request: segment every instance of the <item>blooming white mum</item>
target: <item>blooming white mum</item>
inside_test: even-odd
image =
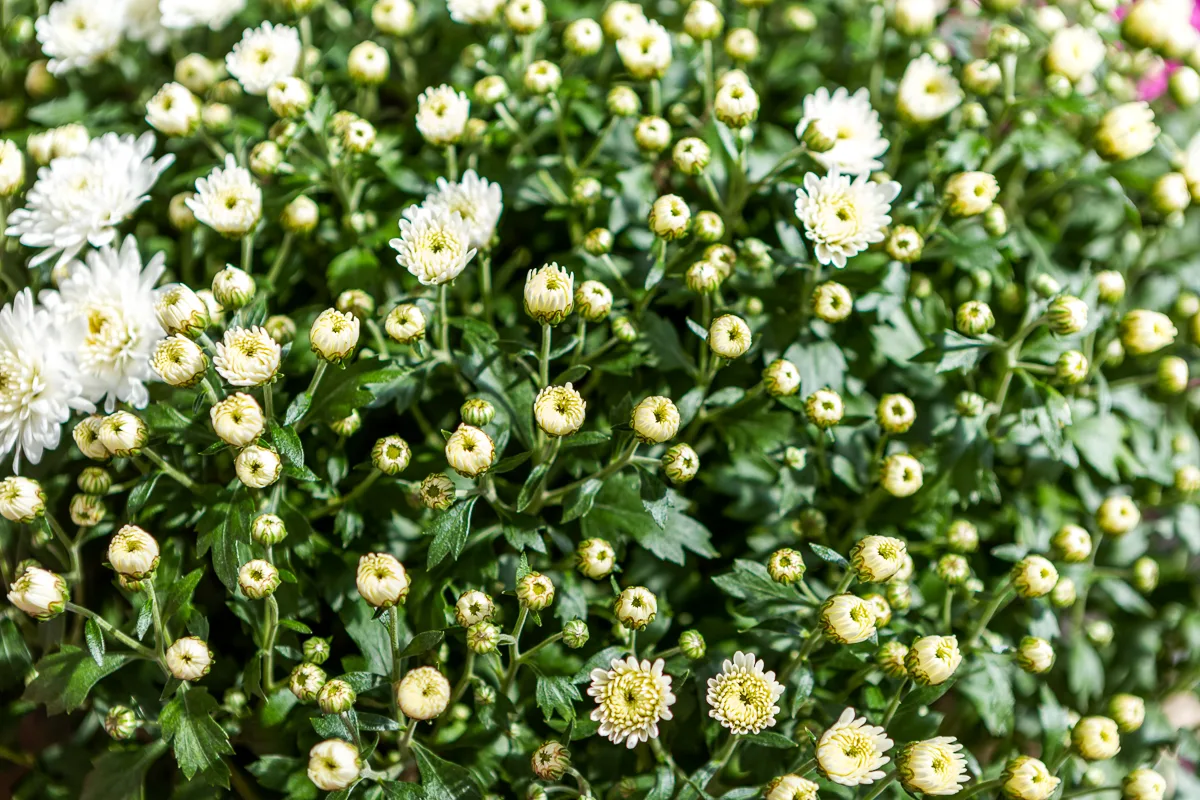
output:
[[[169,29],[187,29],[199,27],[206,27],[214,31],[220,30],[227,26],[232,19],[246,7],[246,0],[158,0],[163,26]]]
[[[709,716],[717,720],[734,735],[752,734],[773,726],[780,709],[776,703],[784,690],[783,685],[776,681],[774,671],[764,671],[764,662],[751,653],[738,651],[732,660],[724,660],[721,673],[708,680],[706,698],[710,707]]]
[[[671,690],[672,678],[663,672],[664,659],[638,661],[632,654],[624,659],[613,659],[608,670],[596,668],[591,673],[591,683],[587,692],[598,704],[591,714],[591,719],[600,723],[598,733],[614,743],[625,742],[627,748],[632,749],[639,743],[658,737],[658,721],[673,719],[670,707],[677,700]]]
[[[104,401],[105,412],[112,413],[119,401],[141,409],[149,402],[149,395],[145,384],[152,379],[151,357],[158,342],[166,335],[155,309],[155,285],[164,271],[164,255],[160,252],[144,265],[135,238],[129,235],[119,248],[107,246],[88,252],[85,263],[70,264],[68,277],[60,283],[58,291],[43,292],[40,297],[43,304],[54,316],[63,347],[73,355],[84,398],[90,402]]]
[[[1064,76],[1074,83],[1093,73],[1104,62],[1105,52],[1104,42],[1094,28],[1079,25],[1058,29],[1052,37],[1046,55],[1046,66],[1049,71]]]
[[[468,232],[470,248],[486,249],[495,233],[496,227],[503,209],[502,191],[499,185],[482,178],[473,170],[467,170],[459,182],[450,182],[440,176],[437,180],[437,191],[428,195],[423,204],[427,208],[444,210],[448,212],[457,212],[462,219]]]
[[[463,135],[470,114],[470,102],[465,94],[444,84],[435,88],[427,88],[419,97],[415,123],[420,133],[429,143],[438,146],[450,145],[458,141]]]
[[[421,206],[407,212],[399,223],[401,235],[389,241],[389,245],[398,252],[397,261],[424,285],[440,285],[455,280],[478,251],[471,246],[471,230],[457,211]]]
[[[811,154],[814,159],[828,170],[834,170],[850,175],[857,175],[881,169],[884,164],[878,159],[890,146],[883,136],[878,114],[871,106],[868,89],[861,88],[852,94],[840,87],[831,94],[826,88],[821,87],[803,100],[803,115],[797,127],[797,136],[801,136],[810,123],[820,121],[837,137],[832,148],[824,152]]]
[[[69,598],[69,592],[65,579],[53,572],[37,567],[29,566],[12,584],[7,595],[9,602],[33,618],[44,621],[62,613]]]
[[[256,326],[251,328],[231,328],[215,346],[216,352],[213,363],[219,375],[232,386],[256,386],[271,382],[279,367],[281,356],[281,347],[264,328]]]
[[[228,72],[239,81],[247,93],[253,95],[265,95],[272,85],[279,81],[294,75],[300,62],[302,48],[298,32],[293,27],[265,22],[257,28],[245,30],[241,39],[226,56],[225,62]]]
[[[922,124],[932,122],[945,116],[962,102],[964,96],[961,87],[948,66],[940,64],[928,54],[924,54],[908,63],[898,87],[897,104],[900,114],[910,121]]]
[[[953,737],[937,737],[932,739],[914,742],[906,746],[897,760],[897,766],[903,786],[911,793],[923,793],[929,795],[952,795],[957,793],[963,784],[969,782],[966,759],[962,754],[963,745]]]
[[[891,219],[889,214],[891,203],[900,192],[900,185],[893,181],[873,183],[863,174],[852,181],[850,176],[832,170],[822,178],[811,172],[805,176],[803,188],[797,190],[795,212],[805,229],[806,237],[813,242],[818,262],[844,268],[849,258],[866,249],[870,244],[882,241]]]
[[[99,248],[113,241],[116,235],[115,227],[125,220],[148,199],[148,193],[164,170],[175,160],[172,154],[156,160],[149,158],[157,142],[151,132],[136,138],[131,135],[121,136],[111,132],[91,140],[79,155],[54,159],[49,165],[38,170],[37,180],[26,196],[26,206],[10,213],[5,234],[20,238],[22,245],[45,249],[29,262],[34,267],[56,256],[60,265],[74,257],[86,243]]]
[[[224,167],[216,167],[208,176],[197,179],[195,195],[186,199],[185,203],[199,221],[225,236],[240,237],[251,231],[262,216],[262,190],[254,181],[249,171],[239,166],[232,155],[226,155]]]
[[[620,38],[616,45],[619,57],[626,68],[636,78],[645,80],[662,77],[671,64],[672,56],[671,36],[661,24],[653,20],[644,20]]]
[[[485,24],[495,19],[504,5],[506,0],[447,0],[447,7],[452,19],[456,22],[464,24]]]
[[[94,406],[83,396],[83,387],[59,340],[59,327],[53,315],[45,309],[35,307],[31,291],[25,288],[0,311],[0,457],[14,452],[14,472],[18,471],[22,454],[33,463],[39,462],[45,449],[54,450],[60,442],[61,426],[70,417],[72,410],[93,410]]]
[[[89,68],[107,58],[119,46],[125,25],[126,3],[122,0],[104,3],[93,0],[61,0],[52,4],[47,13],[35,21],[35,32],[44,54],[50,58],[47,67],[53,75],[62,75],[71,71]]]
[[[846,708],[836,723],[825,731],[818,741],[816,749],[818,768],[825,777],[836,783],[847,786],[867,785],[885,776],[882,767],[891,759],[883,755],[894,745],[882,727],[868,725],[864,717],[855,718],[855,709]]]
[[[155,129],[167,136],[185,136],[193,132],[200,121],[201,109],[198,99],[185,87],[178,83],[168,82],[148,102],[146,108],[146,121]]]
[[[125,37],[133,41],[144,42],[151,53],[161,53],[170,41],[170,32],[163,24],[159,0],[127,0],[125,14]]]

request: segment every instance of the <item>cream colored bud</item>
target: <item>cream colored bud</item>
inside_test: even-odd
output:
[[[1124,277],[1118,272],[1114,270],[1106,270],[1096,274],[1096,278],[1098,290],[1098,296],[1101,303],[1113,305],[1119,302],[1125,296],[1126,286]]]
[[[120,457],[129,457],[139,454],[148,437],[148,431],[145,423],[142,419],[127,411],[119,410],[105,417],[99,425],[98,435],[100,443],[113,455]]]
[[[175,640],[166,651],[166,663],[168,670],[174,678],[183,681],[196,681],[208,674],[213,662],[213,656],[206,642],[194,635]]]
[[[903,540],[879,535],[868,535],[854,545],[850,553],[850,562],[854,569],[859,580],[866,583],[883,582],[893,577],[900,568],[906,553],[906,545]]]
[[[1140,768],[1132,771],[1126,775],[1122,782],[1122,800],[1163,800],[1167,787],[1166,780],[1155,770],[1147,768]]]
[[[639,112],[641,105],[640,99],[634,90],[627,86],[616,86],[609,91],[606,98],[606,105],[611,115],[619,117],[631,117]],[[665,149],[665,144],[658,149]]]
[[[199,53],[192,53],[185,56],[176,63],[174,69],[174,77],[175,81],[197,95],[203,95],[214,85],[220,74],[220,66]]]
[[[923,465],[914,457],[905,453],[896,453],[885,457],[881,469],[880,484],[888,493],[895,497],[908,497],[920,489],[923,484]]]
[[[848,288],[838,282],[828,281],[820,284],[814,289],[811,300],[813,312],[819,319],[831,324],[835,324],[848,318],[853,309],[853,297]]]
[[[396,686],[396,699],[398,707],[410,719],[423,721],[435,718],[445,711],[449,703],[452,688],[447,678],[434,667],[425,666],[410,670]]]
[[[282,519],[275,514],[265,513],[256,517],[251,524],[251,539],[256,543],[265,547],[269,547],[281,543],[287,536],[286,526]]]
[[[210,320],[209,309],[202,299],[185,284],[172,284],[161,289],[157,292],[155,309],[160,324],[170,334],[178,334],[193,338],[197,337],[208,327]]]
[[[535,95],[544,95],[558,90],[561,85],[562,77],[560,69],[554,63],[544,60],[532,62],[526,69],[523,78],[523,84],[526,90]]]
[[[271,485],[278,479],[282,469],[281,460],[275,451],[267,447],[256,445],[251,445],[241,450],[235,459],[235,470],[238,478],[245,485],[251,488],[264,488]]]
[[[376,0],[371,9],[371,19],[376,28],[382,33],[400,37],[406,36],[414,30],[416,13],[415,5],[409,0]]]
[[[81,453],[91,459],[98,461],[106,461],[110,459],[112,454],[100,440],[100,428],[104,418],[94,414],[83,419],[73,428],[72,436]]]
[[[326,672],[316,664],[305,662],[297,665],[290,674],[288,682],[288,688],[301,703],[309,702],[315,699],[326,681]]]
[[[775,397],[793,396],[798,393],[801,383],[801,379],[798,368],[790,361],[781,358],[773,361],[763,370],[762,377],[764,385],[768,393]]]
[[[1080,719],[1071,731],[1072,748],[1084,759],[1090,761],[1100,761],[1112,758],[1120,751],[1120,738],[1117,723],[1109,718],[1101,716],[1091,716]]]
[[[667,121],[658,116],[649,116],[641,119],[635,128],[634,134],[635,142],[642,151],[653,154],[661,152],[669,146],[672,134],[671,127]]]
[[[21,476],[11,476],[0,481],[0,515],[11,522],[28,523],[44,515],[46,504],[46,494],[37,481]]]
[[[491,438],[481,429],[461,423],[451,436],[447,439],[444,451],[448,464],[463,477],[474,478],[484,474],[493,464],[495,457],[495,449]]]
[[[1074,385],[1079,384],[1086,380],[1089,374],[1089,363],[1085,355],[1077,350],[1069,350],[1060,354],[1055,364],[1055,375],[1059,380],[1068,385]]]
[[[695,478],[700,466],[700,460],[694,449],[686,443],[678,443],[667,449],[660,460],[667,476],[674,484],[680,484],[688,482]]]
[[[755,120],[759,112],[760,102],[757,93],[747,84],[731,82],[721,87],[717,92],[714,101],[714,112],[718,119],[731,128],[738,129],[746,126]]]
[[[1047,672],[1052,667],[1055,657],[1054,649],[1046,639],[1026,635],[1020,642],[1016,652],[1016,662],[1021,669],[1032,674],[1039,674]]]
[[[1015,564],[1011,572],[1011,576],[1017,591],[1022,597],[1031,598],[1041,597],[1049,593],[1054,587],[1058,579],[1058,573],[1053,564],[1043,557],[1036,555],[1030,555]]]
[[[223,307],[236,310],[246,305],[253,299],[256,292],[256,283],[253,277],[244,271],[231,265],[227,265],[224,269],[218,272],[214,277],[212,288],[213,296]]]
[[[585,57],[597,54],[604,45],[604,37],[602,28],[595,20],[587,18],[575,20],[568,25],[563,34],[563,45],[571,53],[577,56]]]
[[[539,428],[548,435],[554,437],[568,436],[577,432],[585,421],[586,411],[586,403],[570,382],[562,386],[547,386],[540,390],[534,401],[534,417]]]
[[[329,739],[315,745],[310,749],[307,770],[308,779],[319,789],[330,792],[346,789],[358,780],[362,766],[358,750],[354,745],[339,739]]]
[[[601,580],[611,574],[615,567],[615,555],[612,546],[605,540],[597,538],[590,538],[580,542],[576,548],[575,559],[576,567],[581,574],[594,580]]]
[[[424,315],[418,306],[411,304],[402,304],[395,307],[388,315],[385,321],[385,329],[390,338],[401,344],[412,344],[424,338],[426,327],[426,321]]]
[[[348,712],[352,709],[357,698],[357,694],[351,685],[345,681],[338,679],[326,681],[319,691],[316,698],[317,703],[323,713],[328,714],[340,714]]]
[[[467,627],[491,620],[495,613],[495,606],[491,597],[482,591],[476,590],[467,590],[460,595],[455,605],[455,617],[458,624],[463,627]]]
[[[907,432],[915,422],[916,416],[915,403],[904,394],[889,394],[883,396],[877,405],[876,416],[878,423],[885,432],[891,435],[898,435]]]
[[[1160,130],[1154,122],[1154,113],[1147,102],[1137,101],[1119,105],[1109,110],[1102,118],[1095,134],[1095,144],[1098,154],[1111,161],[1120,161],[1132,159],[1149,152],[1153,147]]]
[[[1065,336],[1079,333],[1087,326],[1088,316],[1088,308],[1086,303],[1078,298],[1070,295],[1060,295],[1051,302],[1047,312],[1047,320],[1049,328],[1056,334]]]
[[[235,393],[218,402],[210,408],[210,419],[214,431],[221,440],[234,447],[242,448],[252,443],[262,434],[265,427],[265,417],[256,399],[246,393]]]
[[[351,48],[347,60],[347,69],[352,81],[359,85],[374,86],[382,83],[387,79],[390,67],[390,60],[386,50],[373,42],[364,41]]]
[[[1002,72],[1000,66],[994,62],[981,59],[977,59],[966,64],[963,70],[963,83],[967,90],[982,96],[990,95],[1000,86],[1002,79]]]
[[[124,525],[110,540],[107,552],[107,558],[110,565],[117,573],[131,579],[140,580],[152,575],[159,563],[159,546],[154,537],[136,525]]]
[[[69,591],[65,579],[53,572],[34,566],[27,566],[23,571],[18,569],[19,575],[10,587],[6,598],[16,607],[29,616],[40,621],[46,621],[62,613],[69,598]]]
[[[885,247],[888,255],[894,259],[903,263],[911,263],[921,258],[924,245],[924,239],[916,229],[905,225],[898,225],[892,229],[886,241]]]
[[[371,605],[377,608],[389,608],[404,603],[409,591],[410,580],[404,567],[395,557],[385,553],[370,553],[360,557],[356,574],[356,584],[359,594]]]
[[[876,631],[876,618],[869,603],[852,594],[836,594],[827,599],[820,609],[819,623],[826,637],[838,644],[853,644],[870,638]]]
[[[806,569],[801,553],[790,548],[783,548],[772,553],[767,564],[768,573],[775,582],[787,585],[800,581],[804,576]]]
[[[276,116],[282,119],[288,119],[300,117],[312,107],[313,95],[310,85],[305,81],[299,78],[290,76],[277,81],[268,88],[267,99],[269,107]]]
[[[151,357],[150,364],[154,371],[169,385],[182,388],[194,386],[203,379],[207,371],[208,360],[201,348],[189,338],[181,334],[176,334],[159,341]]]
[[[934,636],[919,637],[910,647],[905,661],[910,677],[917,683],[923,685],[939,685],[951,677],[962,662],[962,655],[955,636]]]
[[[1062,560],[1068,563],[1081,563],[1087,560],[1092,551],[1092,542],[1090,534],[1080,526],[1072,524],[1065,524],[1054,535],[1051,540],[1052,547]]]
[[[989,331],[995,325],[995,318],[989,305],[981,301],[970,300],[960,305],[956,312],[955,319],[956,327],[960,333],[970,336],[980,336]]]
[[[599,322],[607,317],[612,307],[613,301],[612,292],[603,283],[593,280],[582,282],[575,290],[574,301],[575,307],[579,314],[588,322]]]
[[[678,431],[681,419],[678,409],[670,399],[662,396],[654,396],[642,399],[632,411],[630,425],[639,440],[647,444],[656,444],[666,442],[675,436]]]
[[[387,475],[393,476],[403,471],[410,462],[411,452],[405,440],[395,434],[379,438],[374,445],[371,453],[373,466],[381,472]]]
[[[543,325],[557,325],[567,318],[573,309],[574,275],[553,262],[527,273],[524,289],[524,306],[527,314]]]
[[[424,478],[418,490],[418,497],[423,505],[432,510],[444,510],[450,507],[456,498],[456,490],[452,481],[445,475],[441,473],[433,473]]]
[[[1074,581],[1066,576],[1060,576],[1051,592],[1050,598],[1052,603],[1059,608],[1067,608],[1073,605],[1077,598],[1077,594]]]
[[[322,360],[336,364],[344,362],[352,355],[357,345],[360,333],[360,323],[358,318],[352,314],[341,312],[335,309],[326,309],[319,314],[311,325],[310,334],[311,350]]]
[[[679,195],[664,195],[655,200],[650,211],[648,222],[651,231],[657,236],[665,240],[673,240],[681,238],[687,234],[690,224],[691,214],[687,204]]]
[[[1059,778],[1053,776],[1044,763],[1037,759],[1027,756],[1020,756],[1008,762],[1004,773],[1002,786],[1004,794],[1010,800],[1048,800],[1055,792],[1060,782]]]
[[[1126,313],[1120,323],[1120,332],[1121,342],[1126,352],[1135,355],[1143,355],[1155,352],[1173,343],[1178,331],[1167,316],[1159,312],[1142,309],[1135,309]]]
[[[618,596],[614,602],[614,613],[618,620],[626,627],[632,630],[642,630],[655,620],[657,612],[657,600],[654,594],[644,587],[636,586],[624,589]]]
[[[715,319],[710,326],[708,336],[708,344],[714,355],[730,360],[740,357],[748,350],[752,342],[752,334],[746,322],[735,315],[726,314]]]
[[[537,572],[529,572],[517,581],[516,593],[521,605],[535,612],[543,610],[552,604],[555,594],[555,588],[549,577]]]
[[[1107,497],[1096,511],[1096,523],[1105,534],[1120,537],[1134,529],[1140,523],[1141,515],[1139,509],[1130,497],[1122,495]]]
[[[1110,699],[1108,708],[1111,715],[1121,733],[1131,733],[1140,729],[1145,719],[1145,701],[1141,698],[1131,694],[1121,693],[1115,695]]]

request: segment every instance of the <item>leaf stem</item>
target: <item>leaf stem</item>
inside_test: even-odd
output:
[[[898,709],[909,683],[909,679],[906,675],[897,688],[885,712],[881,725],[885,727],[889,724]]]
[[[262,682],[268,695],[275,689],[274,674],[274,648],[278,628],[279,612],[278,603],[273,593],[267,599],[266,609],[267,611],[263,644]]]
[[[983,614],[970,635],[966,647],[970,650],[974,649],[990,621],[999,610],[1010,598],[1012,587],[1012,580],[1010,576],[997,590],[993,598],[985,608]]]
[[[161,665],[162,663],[154,652],[119,630],[98,614],[68,601],[64,606],[67,610],[92,620],[104,631],[123,644],[129,647],[140,655]]]
[[[168,633],[165,626],[157,596],[157,589],[152,578],[148,578],[146,582],[146,590],[151,604],[152,618],[155,635],[156,647],[160,661],[165,664],[165,649],[167,645],[166,640]]]
[[[141,454],[145,456],[156,465],[165,473],[173,479],[192,492],[198,493],[199,485],[188,476],[173,466],[151,448],[144,446],[141,450]]]

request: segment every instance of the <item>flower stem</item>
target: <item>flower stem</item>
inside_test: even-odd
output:
[[[142,447],[141,454],[145,456],[156,465],[165,473],[186,488],[193,492],[197,492],[199,488],[198,484],[185,474],[166,461],[166,460],[149,447]]]
[[[480,265],[479,274],[485,322],[491,326],[494,316],[492,291],[491,254],[490,250],[484,250],[480,257]]]
[[[982,792],[986,792],[999,787],[1005,782],[1004,778],[997,778],[986,781],[983,781],[965,789],[954,797],[958,800],[964,800]]]
[[[713,762],[716,763],[716,768],[709,780],[705,782],[704,789],[706,790],[709,785],[718,778],[727,763],[732,756],[737,746],[740,741],[740,737],[732,734],[719,751],[714,755]]]
[[[501,688],[501,694],[507,695],[521,663],[521,657],[519,647],[519,638],[529,613],[528,606],[522,605],[512,634],[514,641],[510,648],[509,666],[504,678]]]
[[[248,274],[252,272],[253,253],[254,243],[254,233],[250,232],[243,237],[241,241],[241,269]]]
[[[881,725],[885,727],[889,724],[898,709],[903,696],[908,686],[909,680],[906,676],[897,688],[885,712]]]
[[[972,631],[967,643],[967,649],[974,649],[990,621],[999,610],[1010,598],[1012,587],[1012,581],[1009,577],[997,590],[989,605],[985,607],[983,614]]]
[[[439,287],[439,346],[444,360],[449,363],[450,359],[449,338],[449,326],[447,306],[448,287],[448,283],[442,283]]]
[[[286,263],[289,255],[293,239],[293,235],[290,233],[285,233],[275,258],[269,270],[266,280],[273,290],[277,287],[278,280],[283,267]]]
[[[98,614],[68,601],[64,606],[67,610],[92,620],[104,631],[121,643],[129,647],[140,655],[150,660],[162,663],[154,652],[119,630]]]
[[[274,418],[274,406],[272,385],[268,383],[263,386],[264,409],[266,417],[269,421]]]
[[[446,147],[446,163],[447,179],[452,182],[458,181],[457,151],[455,145],[452,144]]]
[[[552,337],[552,326],[546,323],[542,323],[542,343],[539,361],[539,386],[543,388],[549,384],[549,380],[548,376]]]
[[[275,686],[273,677],[274,669],[274,649],[278,626],[279,612],[278,604],[274,594],[267,597],[267,613],[263,643],[262,683],[267,695],[271,693]]]
[[[146,580],[146,591],[151,602],[152,619],[158,656],[161,662],[165,664],[165,649],[167,645],[166,640],[168,633],[165,627],[157,597],[157,590],[152,577]]]
[[[862,800],[872,800],[882,794],[885,789],[897,778],[897,773],[894,771],[875,784],[871,792],[862,798]]]

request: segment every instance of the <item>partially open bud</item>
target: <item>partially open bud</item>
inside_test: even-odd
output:
[[[159,562],[159,547],[154,537],[136,525],[124,525],[113,537],[110,541],[106,557],[111,567],[119,574],[135,580],[140,580],[152,575]]]
[[[854,595],[845,593],[830,596],[820,608],[819,624],[827,638],[841,644],[854,644],[868,639],[876,632],[874,612],[866,601]]]
[[[516,593],[521,605],[534,612],[543,610],[552,604],[555,594],[555,588],[549,577],[537,572],[529,572],[517,581]]]
[[[250,445],[239,452],[235,459],[235,470],[238,478],[246,486],[252,488],[264,488],[273,484],[278,479],[282,469],[282,464],[279,456],[273,449],[258,445]]]
[[[1124,297],[1126,289],[1126,282],[1121,273],[1114,270],[1106,270],[1097,273],[1096,278],[1099,299],[1101,303],[1112,305],[1118,303]]]
[[[700,467],[700,460],[694,449],[686,443],[678,443],[667,449],[660,460],[667,476],[674,484],[682,484],[694,479]]]
[[[962,555],[955,553],[948,553],[941,556],[936,563],[936,573],[940,579],[951,586],[961,586],[970,578],[970,567],[968,562]]]
[[[31,617],[40,621],[46,621],[62,613],[69,598],[69,593],[66,581],[56,573],[34,566],[27,566],[12,584],[7,595],[9,602]]]
[[[1018,666],[1023,670],[1032,674],[1039,674],[1047,672],[1053,665],[1055,654],[1052,646],[1046,639],[1026,635],[1020,642],[1015,656]]]
[[[907,497],[919,490],[923,484],[923,465],[914,457],[906,453],[895,453],[885,458],[881,467],[880,484],[888,493],[895,497]]]
[[[340,739],[329,739],[314,745],[310,751],[307,769],[307,775],[311,782],[321,790],[332,792],[343,790],[352,785],[359,777],[362,766],[358,749],[353,745]]]
[[[491,467],[495,457],[495,449],[491,438],[481,429],[461,423],[447,440],[444,450],[447,461],[451,468],[464,477],[475,478],[485,473]]]
[[[763,371],[762,376],[764,385],[768,393],[775,397],[792,396],[798,392],[801,380],[798,369],[792,362],[781,358],[770,363]]]
[[[397,704],[402,712],[411,719],[421,721],[432,719],[444,712],[449,703],[451,688],[449,681],[443,674],[433,667],[425,666],[410,670],[396,686],[396,694]]]
[[[456,498],[456,490],[452,481],[445,475],[441,473],[433,473],[424,478],[418,490],[419,499],[424,506],[432,510],[444,510],[450,507]]]
[[[539,429],[551,437],[561,437],[576,433],[585,421],[586,413],[586,404],[581,395],[576,391],[571,383],[560,386],[547,386],[540,390],[534,401],[534,416]]]
[[[711,158],[711,150],[703,140],[693,137],[688,137],[679,140],[673,150],[673,160],[677,168],[686,175],[699,175],[708,165]]]
[[[760,103],[758,95],[749,85],[736,82],[728,82],[717,91],[714,101],[714,112],[716,117],[727,126],[734,129],[740,129],[754,121],[758,114]]]
[[[287,536],[286,526],[281,518],[273,514],[265,513],[255,518],[251,524],[251,537],[254,542],[265,547],[269,547],[281,543]]]
[[[631,117],[639,112],[641,105],[640,99],[634,90],[629,86],[619,85],[609,91],[606,98],[606,106],[612,115],[618,117]],[[665,149],[666,143],[657,149],[660,150]],[[668,139],[669,137],[669,125],[668,127]],[[643,146],[639,141],[639,147]]]
[[[813,312],[819,319],[831,324],[835,324],[848,318],[853,309],[853,296],[847,287],[837,282],[829,281],[820,284],[814,289],[811,301]]]
[[[1141,515],[1139,510],[1134,502],[1130,497],[1122,495],[1107,497],[1096,511],[1096,523],[1104,533],[1119,537],[1134,529],[1139,524]]]
[[[818,154],[829,152],[839,141],[838,131],[835,125],[831,120],[824,118],[817,118],[810,121],[800,133],[800,139],[811,152]]]
[[[411,458],[411,452],[405,440],[395,434],[378,439],[372,449],[371,455],[374,467],[384,474],[391,476],[398,474],[406,468]]]
[[[960,333],[970,336],[979,336],[989,331],[995,325],[995,319],[989,306],[985,302],[972,300],[960,305],[956,312],[955,319],[956,327]]]
[[[229,265],[214,276],[212,287],[213,296],[223,307],[235,310],[244,306],[252,300],[256,291],[256,283],[253,277],[239,268]]]
[[[1068,295],[1060,295],[1051,302],[1047,312],[1047,322],[1053,332],[1059,335],[1071,335],[1079,333],[1086,327],[1088,318],[1088,309],[1087,304],[1078,298]]]
[[[134,456],[140,453],[148,437],[148,430],[143,420],[128,411],[120,410],[105,417],[99,425],[98,436],[99,442],[113,455],[124,457]]]
[[[657,236],[665,240],[673,240],[681,238],[687,234],[691,218],[691,212],[686,202],[680,196],[671,194],[661,196],[654,201],[648,219],[648,224],[652,232]]]
[[[876,652],[875,659],[876,663],[888,677],[895,679],[906,678],[908,675],[907,668],[905,663],[909,648],[897,641],[891,641],[883,644]]]
[[[630,425],[639,440],[647,444],[663,443],[674,437],[678,431],[681,418],[678,410],[673,402],[668,398],[660,396],[654,396],[642,399],[632,411]]]
[[[850,562],[854,569],[859,580],[866,583],[883,582],[894,576],[901,566],[906,552],[906,545],[903,540],[879,535],[868,535],[856,543],[850,551]]]
[[[657,612],[657,600],[654,594],[644,587],[637,586],[624,589],[614,602],[614,613],[618,620],[626,627],[632,630],[642,630],[655,620]]]
[[[1089,374],[1089,362],[1082,352],[1075,350],[1069,350],[1060,354],[1055,364],[1055,376],[1066,385],[1075,385],[1083,382]]]
[[[605,540],[597,538],[590,538],[580,542],[576,547],[575,561],[577,570],[586,577],[596,580],[600,580],[610,575],[615,567],[615,556],[612,546]]]
[[[234,393],[210,407],[210,420],[214,431],[221,440],[234,447],[244,447],[255,441],[264,432],[265,420],[262,410],[255,398],[245,393]]]
[[[410,580],[403,565],[392,555],[384,553],[371,553],[360,557],[356,574],[356,583],[359,594],[371,605],[377,608],[390,608],[404,602],[409,592]]]
[[[975,216],[986,212],[992,205],[999,192],[999,186],[994,176],[985,172],[963,172],[952,175],[945,186],[945,200],[949,211],[953,216],[964,217]]]
[[[455,605],[455,617],[458,624],[463,627],[469,627],[478,623],[490,621],[496,612],[494,602],[490,596],[480,590],[467,590],[461,593]]]
[[[1068,563],[1081,563],[1087,560],[1092,551],[1092,542],[1090,534],[1083,527],[1073,524],[1064,524],[1054,535],[1051,540],[1052,547],[1062,560]]]
[[[291,672],[288,683],[288,688],[297,699],[302,703],[314,701],[326,681],[326,672],[314,663],[300,663]]]
[[[524,306],[527,314],[543,325],[558,325],[573,311],[574,276],[556,263],[548,263],[539,269],[531,270],[527,273],[524,289]]]
[[[885,244],[886,253],[892,258],[903,263],[911,263],[920,259],[923,251],[924,242],[923,238],[915,228],[905,225],[896,225],[890,232]]]
[[[99,524],[105,518],[106,508],[102,498],[98,496],[89,494],[76,494],[71,499],[69,511],[72,522],[80,527],[92,527]]]
[[[1013,566],[1011,573],[1012,579],[1017,591],[1022,597],[1035,598],[1048,594],[1054,587],[1058,579],[1058,573],[1053,564],[1043,557],[1036,555],[1028,555]]]
[[[543,781],[555,781],[560,780],[571,765],[570,752],[560,743],[553,741],[549,741],[540,746],[533,755],[531,763],[534,774]]]
[[[778,583],[789,585],[802,579],[806,569],[802,556],[799,552],[790,548],[784,548],[774,551],[768,560],[767,566],[768,572],[772,579]]]
[[[195,636],[179,638],[166,650],[166,665],[172,676],[180,681],[196,681],[209,673],[214,657],[205,641]]]
[[[568,25],[563,34],[563,44],[567,51],[577,56],[584,57],[594,55],[600,51],[604,43],[603,32],[600,25],[593,19],[584,18],[575,20]]]
[[[205,377],[209,361],[199,346],[189,338],[181,334],[177,334],[158,341],[149,363],[155,372],[169,385],[181,388],[187,388],[195,385]]]
[[[1183,393],[1187,389],[1189,382],[1189,368],[1186,360],[1177,356],[1166,356],[1158,364],[1156,377],[1158,389],[1165,395],[1175,395]]]
[[[1122,800],[1163,800],[1167,787],[1165,778],[1154,770],[1149,768],[1138,768],[1127,774],[1122,782]]]
[[[708,344],[714,355],[730,360],[740,357],[748,350],[752,342],[752,335],[749,327],[745,321],[736,315],[726,314],[716,318],[710,326],[708,334]]]
[[[907,432],[915,422],[916,416],[915,406],[912,400],[903,394],[889,394],[883,396],[877,405],[876,416],[878,422],[885,432],[892,435],[898,435]]]
[[[1122,733],[1132,733],[1141,728],[1145,718],[1145,701],[1141,698],[1132,694],[1120,693],[1112,696],[1109,702],[1109,713]]]
[[[805,411],[810,422],[822,429],[830,428],[838,424],[844,416],[844,404],[840,395],[832,389],[818,389],[805,400]]]
[[[263,599],[273,594],[278,587],[281,580],[278,570],[266,560],[256,559],[248,562],[240,568],[238,578],[239,585],[246,597],[253,600]]]
[[[11,522],[28,523],[44,515],[46,504],[46,495],[38,482],[21,476],[11,476],[0,482],[0,515]]]
[[[500,631],[496,625],[486,621],[474,623],[469,627],[466,634],[467,647],[476,654],[485,654],[493,652],[499,643]]]
[[[1052,603],[1055,607],[1062,608],[1068,608],[1074,604],[1077,598],[1076,588],[1073,580],[1066,576],[1060,576],[1051,592],[1050,597]]]
[[[594,228],[587,233],[584,239],[584,248],[587,253],[594,256],[601,256],[611,252],[614,242],[613,234],[606,228]]]
[[[949,679],[961,663],[962,656],[955,636],[940,636],[935,635],[918,638],[912,645],[906,657],[906,667],[912,679],[920,685],[939,685]]]
[[[1076,753],[1086,760],[1091,761],[1107,760],[1115,756],[1120,751],[1120,738],[1117,723],[1111,719],[1101,716],[1093,716],[1080,719],[1073,728],[1071,734],[1072,746]]]
[[[356,693],[349,683],[339,679],[326,681],[318,693],[316,700],[323,713],[328,714],[339,714],[347,712],[352,709],[357,698]]]

